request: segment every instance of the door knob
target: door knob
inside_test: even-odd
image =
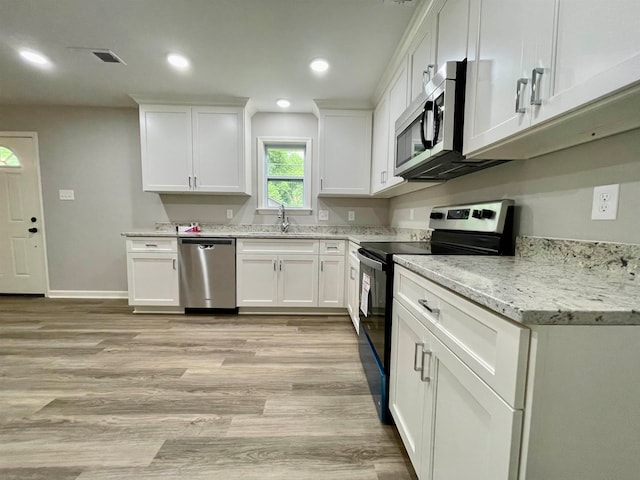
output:
[[[35,228],[30,228],[27,230],[31,233],[37,233],[38,231],[38,229],[34,227]]]

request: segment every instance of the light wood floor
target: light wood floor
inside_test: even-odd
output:
[[[393,428],[379,423],[358,358],[356,337],[348,317],[164,315],[133,315],[125,301],[56,300],[40,298],[0,296],[0,479],[59,480],[155,479],[228,480],[244,479],[383,480],[416,479]]]

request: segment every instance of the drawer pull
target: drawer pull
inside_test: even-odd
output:
[[[147,243],[146,242],[145,247],[156,247],[157,249],[158,245],[159,244],[155,244]]]
[[[414,371],[421,371],[423,367],[422,367],[424,362],[423,359],[420,365],[418,365],[418,358],[419,352],[423,351],[424,343],[415,343],[414,352]]]
[[[430,382],[430,377],[426,375],[429,373],[430,369],[432,353],[431,351],[423,351],[422,353],[421,370],[420,368],[421,374],[421,381],[424,382]],[[425,357],[428,356],[429,358],[429,365],[426,369],[424,364],[425,362]]]
[[[440,313],[440,309],[431,307],[428,305],[428,301],[425,299],[421,299],[417,302],[431,313],[436,316],[439,316]]]

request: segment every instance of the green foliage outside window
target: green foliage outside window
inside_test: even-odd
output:
[[[20,167],[20,162],[16,155],[15,155],[13,151],[6,147],[0,146],[0,166],[15,167]]]
[[[305,148],[298,145],[292,146],[283,146],[269,145],[265,147],[267,167],[267,202],[270,207],[276,207],[280,204],[290,208],[304,208],[304,176]]]

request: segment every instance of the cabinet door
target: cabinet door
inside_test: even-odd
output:
[[[422,369],[426,367],[423,351],[430,351],[427,329],[406,309],[399,302],[393,301],[393,310],[391,352],[390,397],[389,408],[394,419],[404,445],[416,472],[427,472],[429,468],[429,456],[422,453],[430,451],[430,432],[431,412],[428,408],[428,397],[431,393],[431,384],[427,381],[423,381]],[[422,479],[427,479],[429,475],[418,475]],[[428,378],[428,371],[424,374]],[[464,477],[449,477],[453,478],[466,478]]]
[[[385,188],[385,177],[388,176],[389,162],[389,145],[390,135],[389,131],[390,127],[389,122],[388,97],[385,95],[380,101],[374,112],[373,125],[372,160],[372,176],[371,181],[372,187],[372,193],[377,193]]]
[[[236,256],[237,260],[237,302],[238,306],[274,306],[277,302],[277,257],[269,255],[262,255],[240,254]]]
[[[372,121],[370,111],[346,111],[337,111],[322,112],[320,119],[320,144],[319,148],[320,162],[320,194],[329,195],[366,195],[370,194],[371,140]]]
[[[395,163],[395,151],[396,147],[395,126],[396,121],[405,110],[408,104],[408,77],[407,66],[405,62],[397,73],[391,84],[389,91],[389,129],[388,133],[389,137],[388,162],[388,173],[384,178],[386,188],[396,185],[405,181],[400,177],[396,177],[393,175]]]
[[[320,263],[319,284],[319,296],[318,305],[321,307],[344,307],[345,285],[345,261],[344,256],[329,255],[319,256]]]
[[[359,333],[359,261],[350,258],[349,265],[349,269],[347,281],[348,281],[348,310],[357,333]]]
[[[424,85],[425,75],[434,74],[435,66],[433,51],[433,31],[431,27],[432,23],[427,21],[429,27],[422,37],[420,42],[416,46],[409,55],[411,67],[410,88],[410,103],[414,101],[424,90]]]
[[[179,279],[177,259],[177,253],[127,253],[127,264],[129,304],[137,306],[179,306]]]
[[[426,428],[431,424],[433,438],[431,452],[423,448],[423,458],[431,457],[431,476],[422,468],[420,478],[431,478],[435,480],[465,479],[484,480],[513,480],[517,479],[522,421],[522,411],[513,409],[470,370],[467,366],[436,338],[430,335],[431,357],[434,387],[433,392],[433,422],[427,422]]]
[[[513,0],[506,2],[498,0],[484,0],[480,2],[471,2],[469,54],[465,109],[465,130],[463,150],[465,154],[475,151],[528,127],[530,123],[528,94],[530,85],[520,85],[520,103],[524,112],[516,112],[515,103],[519,78],[529,82],[531,67],[524,62],[523,56],[526,40],[525,0]]]
[[[546,8],[546,23],[537,22],[536,37],[541,51],[539,56],[550,59],[555,51],[555,59],[530,66],[544,67],[544,73],[541,78],[542,104],[533,121],[542,122],[640,81],[640,29],[637,22],[640,17],[640,3],[636,0],[621,0],[614,2],[602,2],[594,0],[547,0],[537,9]],[[552,28],[539,29],[540,25],[551,25],[555,24],[555,49],[552,40]],[[553,20],[553,3],[558,3]],[[598,125],[596,118],[590,129]]]
[[[246,189],[244,150],[243,111],[242,107],[199,107],[193,108],[194,180],[194,190],[202,192],[243,193]]]
[[[446,0],[442,7],[435,16],[435,26],[434,30],[437,31],[436,64],[436,69],[441,68],[446,61],[460,61],[467,58],[467,49],[469,13],[469,0]]]
[[[144,105],[140,107],[141,151],[143,187],[143,191],[166,192],[182,192],[191,190],[192,178],[192,132],[191,111],[190,107]]]
[[[278,305],[283,306],[296,306],[313,307],[318,306],[318,255],[281,255],[278,259]]]

